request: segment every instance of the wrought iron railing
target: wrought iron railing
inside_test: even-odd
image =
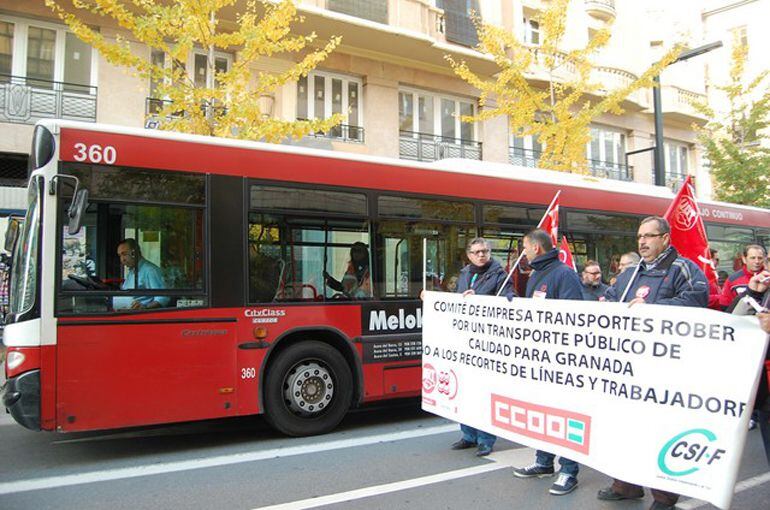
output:
[[[450,158],[457,158],[481,160],[482,154],[482,143],[478,141],[448,137],[426,133],[401,130],[399,138],[399,158],[418,161],[432,161]]]
[[[97,87],[94,86],[29,78],[5,74],[0,74],[0,122],[32,124],[43,118],[50,118],[96,122],[97,104]]]
[[[609,161],[605,161],[589,159],[587,160],[589,172],[594,176],[624,181],[633,181],[633,174],[631,168],[625,164]]]
[[[364,128],[360,126],[349,125],[345,124],[341,124],[332,128],[327,132],[314,132],[307,135],[312,137],[333,139],[347,142],[364,143]],[[296,120],[307,120],[309,119],[299,118]]]
[[[631,168],[624,164],[608,161],[588,159],[586,164],[591,175],[598,177],[626,181],[633,181],[633,173]],[[513,147],[509,147],[509,162],[512,164],[527,167],[538,167],[542,151]]]
[[[509,149],[509,160],[510,164],[527,167],[537,167],[540,159],[541,151],[510,146]]]

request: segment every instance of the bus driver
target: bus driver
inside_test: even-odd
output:
[[[140,247],[134,238],[126,238],[118,243],[117,252],[121,265],[125,266],[126,270],[125,278],[121,285],[121,290],[147,289],[162,289],[166,287],[160,268],[142,257]],[[162,296],[128,296],[113,298],[113,309],[150,309],[168,306],[171,298]]]

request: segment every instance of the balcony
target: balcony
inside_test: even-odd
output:
[[[0,122],[27,124],[33,124],[44,118],[51,118],[92,122],[96,122],[97,100],[97,87],[16,76],[0,74]]]
[[[399,159],[427,162],[450,158],[457,158],[477,160],[481,160],[482,154],[482,143],[477,141],[447,137],[425,133],[401,130],[399,134]]]
[[[534,168],[538,167],[541,151],[534,150],[515,147],[509,147],[509,163],[513,165],[522,166],[530,168]]]
[[[605,21],[610,21],[614,20],[616,16],[615,1],[613,0],[585,0],[585,6],[586,12],[593,17]]]
[[[633,175],[631,168],[626,165],[609,161],[604,161],[587,159],[587,167],[590,174],[597,177],[625,181],[633,181]],[[539,164],[539,160],[542,152],[540,151],[515,147],[509,147],[509,164],[531,168],[536,168]]]
[[[325,138],[333,140],[354,143],[364,143],[364,128],[359,126],[341,124],[334,127],[326,133],[320,132],[310,133],[305,136],[316,138]],[[309,119],[298,118],[300,121]]]
[[[624,164],[608,161],[604,161],[588,159],[587,161],[589,173],[596,177],[625,181],[633,181],[633,173],[631,168]]]
[[[145,117],[147,120],[144,127],[151,128],[157,128],[158,126],[163,120],[159,115],[160,111],[165,107],[173,103],[173,101],[163,99],[147,97],[145,101]],[[165,118],[176,118],[183,117],[187,114],[184,110],[178,110]],[[226,109],[219,107],[214,107],[214,115],[220,115],[226,112]],[[205,109],[207,107],[202,105],[201,110]]]

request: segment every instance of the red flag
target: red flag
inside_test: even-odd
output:
[[[559,201],[560,189],[554,197],[545,214],[538,225],[538,227],[548,233],[550,236],[554,247],[558,246],[558,235],[559,213]]]
[[[562,236],[561,240],[561,244],[559,254],[559,260],[577,272],[576,266],[574,262],[574,259],[572,254],[568,243],[565,236]]]
[[[711,257],[705,228],[695,196],[690,176],[688,176],[679,192],[663,217],[669,222],[671,229],[671,244],[682,256],[691,260],[701,268],[707,277],[710,283],[716,285],[717,279],[716,271]]]

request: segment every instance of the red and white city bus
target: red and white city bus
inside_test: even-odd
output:
[[[561,190],[561,224],[578,260],[598,259],[607,275],[619,255],[635,248],[634,234],[641,216],[664,213],[673,196],[667,189],[490,163],[450,160],[427,164],[301,148],[99,125],[44,120],[36,126],[32,145],[27,213],[15,249],[9,314],[4,339],[8,349],[3,403],[18,423],[33,430],[85,431],[263,413],[278,430],[291,435],[321,434],[335,427],[351,407],[382,400],[418,396],[421,388],[421,308],[417,298],[423,283],[423,239],[427,239],[428,288],[450,290],[464,261],[465,242],[480,234],[492,241],[496,256],[504,261],[516,250],[521,236],[537,224],[556,190]],[[732,255],[748,242],[770,243],[770,211],[703,202],[702,209],[713,244],[719,248],[725,269],[732,271]]]

